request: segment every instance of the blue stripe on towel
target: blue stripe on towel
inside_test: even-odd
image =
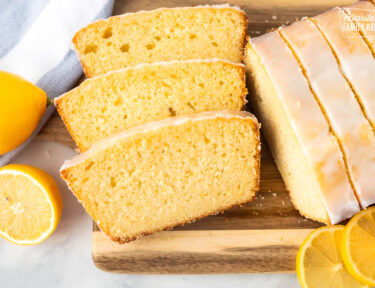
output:
[[[38,17],[43,10],[50,1],[58,1],[56,0],[0,0],[0,65],[1,63],[1,58],[10,52],[22,39],[32,24]],[[69,50],[62,61],[53,68],[48,71],[37,81],[37,85],[47,92],[48,97],[53,98],[69,90],[78,80],[82,73],[82,68],[74,51]],[[38,126],[30,137],[22,145],[6,154],[0,156],[0,167],[10,162],[12,158],[26,147],[43,127],[55,110],[54,105],[50,105],[40,121]],[[108,0],[96,15],[92,17],[92,21],[101,18],[106,18],[111,15],[113,7],[114,0]],[[76,2],[71,0],[72,4]],[[57,0],[60,1],[67,1],[65,0]],[[58,30],[56,34],[58,36]]]
[[[37,86],[43,89],[47,94],[49,98],[54,98],[62,94],[71,88],[79,79],[83,72],[81,65],[76,54],[72,49],[69,52],[60,64],[48,72],[37,82]],[[106,5],[102,9],[95,18],[96,19],[106,18],[106,14],[107,15],[111,14],[113,8],[114,2],[109,0]]]

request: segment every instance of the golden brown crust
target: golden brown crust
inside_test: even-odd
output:
[[[79,48],[78,50],[78,42],[81,34],[85,32],[88,28],[89,30],[89,26],[93,25],[95,23],[93,23],[83,28],[77,32],[74,36],[72,40],[73,46],[76,48],[74,49],[77,55],[82,67],[84,73],[87,78],[94,77],[95,75],[94,71],[90,70],[83,59],[83,52],[82,54]]]
[[[56,108],[64,124],[67,129],[73,140],[76,144],[80,150],[82,152],[86,150],[84,147],[83,143],[82,143],[77,139],[79,139],[73,131],[74,131],[67,120],[68,117],[66,117],[64,109],[61,106],[62,101],[64,101],[64,98],[60,98],[62,99],[57,99],[55,103]]]
[[[105,23],[109,18],[107,19],[101,19],[92,23],[91,23],[85,27],[82,28],[78,31],[77,31],[73,37],[72,42],[75,51],[82,66],[83,71],[85,75],[88,78],[93,77],[97,74],[94,71],[89,68],[83,58],[84,56],[83,52],[79,47],[78,42],[79,44],[80,39],[86,32],[87,31],[91,29],[91,27],[95,27],[97,25],[101,23]]]
[[[245,66],[239,66],[240,65],[236,66],[236,68],[238,71],[240,75],[241,80],[242,78],[242,83],[244,83],[241,93],[242,97],[243,106],[241,110],[243,110],[245,106],[247,103],[247,99],[246,99],[248,92],[248,90],[246,86],[246,70]],[[225,66],[226,65],[232,65],[228,62],[223,62]]]
[[[247,16],[245,12],[243,12],[242,15],[244,22],[243,33],[241,38],[242,40],[242,53],[244,49],[246,44],[246,40],[248,36],[247,37],[248,25],[248,21]],[[242,62],[244,62],[244,59],[242,59]],[[243,52],[242,55],[244,54]]]

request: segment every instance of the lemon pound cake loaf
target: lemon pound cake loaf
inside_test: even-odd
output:
[[[375,67],[375,59],[371,52],[370,48],[366,43],[364,39],[358,31],[351,31],[350,38],[343,35],[340,23],[340,14],[344,13],[340,8],[336,7],[311,19],[321,32],[330,46],[340,65],[342,71],[350,83],[361,105],[365,115],[370,121],[371,125],[375,130],[375,87],[374,83]]]
[[[245,59],[251,90],[250,100],[258,115],[263,126],[264,135],[270,147],[276,163],[290,193],[292,201],[301,214],[309,218],[325,223],[337,223],[352,216],[359,211],[359,205],[346,169],[341,149],[320,107],[313,94],[298,62],[289,48],[278,32],[272,32],[248,41],[245,51]]]
[[[73,43],[87,77],[91,77],[124,67],[136,65],[142,63],[148,63],[164,61],[215,58],[219,58],[235,62],[242,62],[243,47],[247,29],[247,21],[246,14],[242,10],[225,5],[203,6],[179,8],[163,8],[151,11],[143,11],[112,17],[106,20],[100,20],[89,25],[76,33],[73,39]]]
[[[364,115],[358,102],[348,83],[345,79],[341,72],[337,62],[329,46],[315,25],[310,20],[306,19],[283,28],[279,30],[282,36],[296,56],[311,86],[312,91],[322,108],[343,151],[343,157],[346,164],[350,179],[351,179],[358,199],[362,207],[366,207],[375,202],[375,184],[372,179],[375,174],[375,137],[373,129]]]
[[[166,119],[135,127],[97,142],[87,151],[65,163],[61,169],[61,175],[87,211],[91,215],[103,232],[113,240],[122,243],[135,239],[141,235],[153,233],[195,220],[247,202],[254,197],[259,185],[260,148],[259,125],[256,119],[248,112],[206,112]]]
[[[81,151],[85,151],[95,142],[107,136],[144,123],[182,114],[189,114],[197,112],[225,110],[240,110],[244,105],[247,92],[245,80],[245,67],[241,64],[235,64],[219,60],[190,60],[148,64],[141,64],[135,67],[129,67],[98,77],[88,79],[75,89],[63,95],[54,102],[65,124]]]

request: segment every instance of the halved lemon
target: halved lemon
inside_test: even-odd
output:
[[[358,280],[371,286],[375,286],[375,206],[362,211],[352,218],[345,227],[341,249],[345,265],[350,273]]]
[[[300,248],[297,255],[296,266],[298,278],[302,287],[307,288],[362,288],[369,286],[362,284],[352,277],[346,269],[340,252],[340,245],[344,231],[344,226],[338,225],[333,226],[327,226],[315,230],[309,235]]]
[[[26,165],[12,164],[4,167],[0,168],[0,236],[16,244],[25,245],[37,244],[46,239],[56,228],[60,219],[62,210],[62,199],[57,185],[53,178],[46,172],[38,168]]]

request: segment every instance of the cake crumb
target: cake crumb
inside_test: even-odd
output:
[[[274,14],[271,18],[274,20],[277,20],[279,18],[275,15]]]

